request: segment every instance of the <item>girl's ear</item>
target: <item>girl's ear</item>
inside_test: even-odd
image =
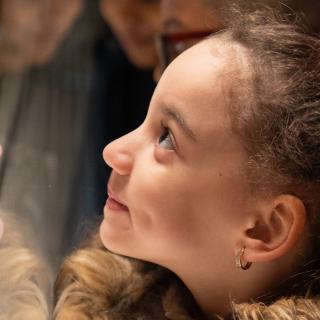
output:
[[[253,262],[270,261],[278,258],[286,254],[290,249],[294,247],[297,242],[300,238],[306,222],[306,210],[302,201],[294,195],[279,195],[261,209],[258,215],[251,219],[246,228],[245,233],[244,246],[246,247],[244,260]]]
[[[0,217],[0,241],[3,235],[4,229],[4,225],[2,220],[1,219]]]

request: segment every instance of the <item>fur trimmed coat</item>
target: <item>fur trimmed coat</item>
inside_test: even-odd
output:
[[[174,320],[195,320],[206,319],[194,302],[190,294],[177,277],[168,271],[155,265],[119,256],[111,253],[104,248],[100,242],[99,237],[95,236],[82,248],[74,252],[63,264],[55,284],[56,303],[54,320],[67,320],[71,319],[82,320]],[[314,296],[310,297],[292,297],[279,299],[269,305],[257,303],[233,304],[233,313],[225,319],[248,320],[320,320],[320,296]]]
[[[3,236],[0,240],[0,320],[49,320],[51,315],[51,307],[50,303],[52,299],[51,291],[52,289],[52,272],[45,262],[34,242],[34,237],[32,233],[28,228],[28,223],[21,218],[19,219],[12,214],[0,210],[0,220],[3,221],[4,229]]]

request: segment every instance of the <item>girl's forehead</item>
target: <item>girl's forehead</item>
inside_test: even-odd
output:
[[[241,72],[241,66],[237,57],[240,56],[238,49],[233,48],[232,44],[224,42],[222,38],[218,37],[205,40],[185,51],[172,62],[166,70],[159,82],[156,92],[165,92],[164,96],[177,92],[185,92],[187,96],[193,95],[198,97],[201,92],[200,100],[211,99],[212,93],[218,94],[223,94],[223,92],[216,92],[216,89],[222,86],[225,89],[231,86],[234,78],[230,76]]]
[[[185,51],[176,58],[167,69],[167,72],[179,65],[180,69],[184,69],[189,72],[194,71],[199,68],[198,76],[201,77],[201,72],[205,71],[200,67],[209,68],[214,67],[218,71],[222,71],[227,74],[236,71],[236,73],[242,73],[249,69],[249,56],[245,47],[229,38],[228,32],[223,32],[215,35],[203,40]]]
[[[223,60],[225,60],[225,55],[220,54],[221,49],[217,46],[212,47],[211,41],[207,40],[199,43],[185,51],[180,55],[169,65],[162,78],[182,78],[185,80],[190,80],[192,79],[182,77],[185,75],[193,76],[192,81],[196,83],[198,81],[202,78],[209,75],[208,71],[213,67],[219,70],[223,65]],[[163,80],[161,78],[160,82]]]
[[[165,108],[173,108],[178,110],[195,129],[200,135],[205,136],[210,132],[215,133],[222,128],[229,127],[229,109],[226,104],[227,99],[224,97],[232,84],[232,78],[224,76],[230,68],[229,58],[219,48],[217,53],[213,52],[210,41],[205,41],[188,50],[180,56],[168,67],[160,81],[153,97],[150,108],[151,113],[160,111]]]

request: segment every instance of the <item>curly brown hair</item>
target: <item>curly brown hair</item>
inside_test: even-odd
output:
[[[307,210],[309,246],[304,258],[305,263],[301,269],[304,277],[294,277],[296,293],[303,296],[310,288],[309,284],[313,283],[313,291],[316,287],[313,282],[318,278],[313,270],[318,270],[320,265],[320,257],[315,248],[319,247],[320,216],[320,68],[320,37],[307,29],[295,13],[281,14],[272,8],[259,5],[259,8],[233,6],[229,11],[228,31],[224,35],[231,41],[241,45],[245,52],[246,66],[242,66],[232,74],[234,82],[229,97],[230,114],[233,130],[239,136],[248,155],[247,177],[254,193],[259,195],[272,194],[291,194],[301,198]],[[291,286],[290,295],[294,292]],[[315,293],[320,293],[318,288]]]

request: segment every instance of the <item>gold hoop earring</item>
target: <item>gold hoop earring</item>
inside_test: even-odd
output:
[[[246,262],[244,265],[242,260],[245,249],[245,247],[242,247],[239,251],[236,256],[236,265],[237,267],[242,269],[243,270],[247,270],[251,267],[252,263],[253,262]]]

